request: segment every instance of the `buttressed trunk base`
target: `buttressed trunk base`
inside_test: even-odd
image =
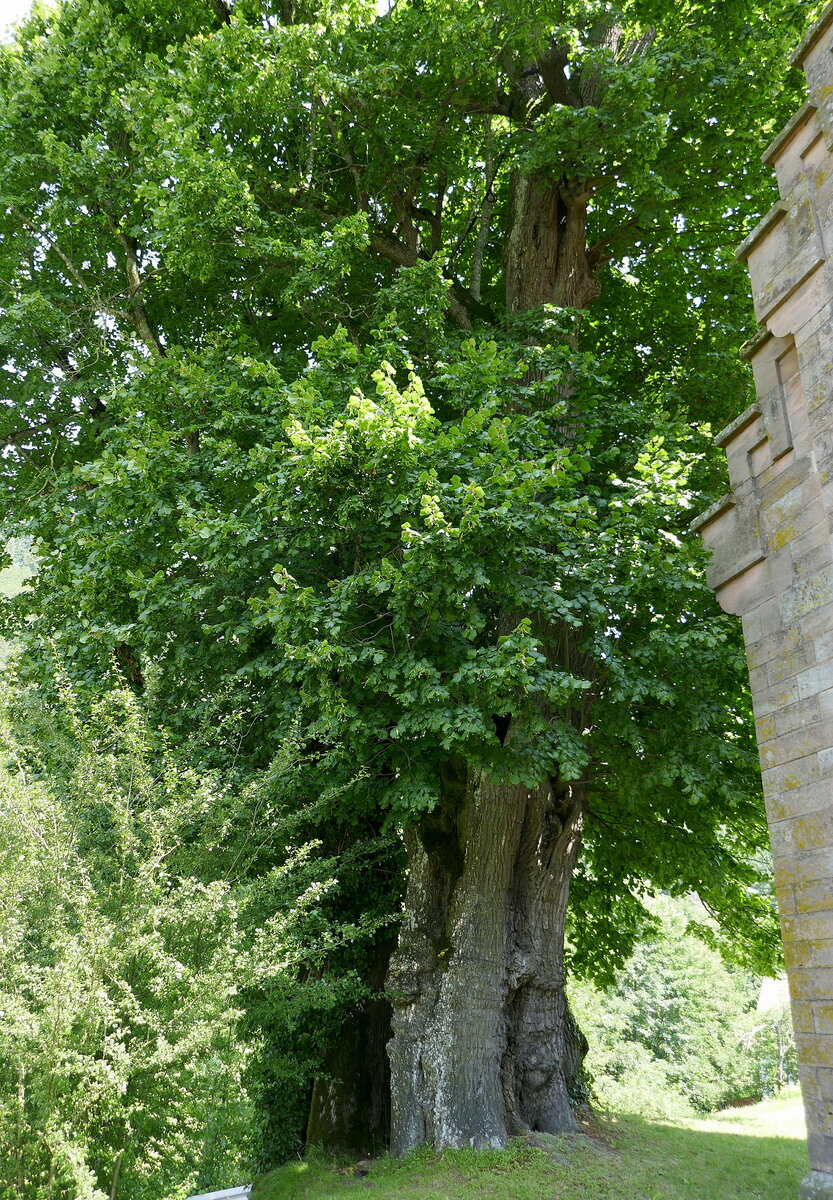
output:
[[[587,1047],[568,1011],[563,974],[564,929],[570,882],[581,835],[583,805],[578,788],[555,789],[549,782],[535,790],[497,783],[478,772],[450,776],[439,809],[409,834],[410,877],[400,944],[391,961],[388,986],[393,1006],[393,1037],[389,1046],[392,1080],[392,1152],[400,1155],[425,1142],[439,1147],[502,1147],[511,1136],[531,1129],[552,1133],[576,1128],[569,1093]]]

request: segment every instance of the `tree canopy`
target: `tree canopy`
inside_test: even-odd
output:
[[[518,846],[547,845],[551,893],[536,933],[519,934],[515,917],[534,867],[507,869],[507,934],[519,962],[526,942],[554,947],[548,967],[505,967],[500,1004],[522,1011],[563,989],[561,910],[572,882],[568,953],[573,970],[609,980],[647,916],[639,898],[651,890],[696,891],[721,922],[733,952],[765,965],[777,954],[777,933],[755,855],[766,839],[738,632],[710,598],[689,520],[723,489],[710,431],[743,407],[751,385],[735,351],[751,325],[747,286],[731,250],[773,199],[759,149],[795,106],[799,80],[785,80],[787,52],[818,5],[636,0],[397,0],[384,12],[364,0],[157,3],[79,0],[36,11],[14,43],[0,47],[0,346],[4,362],[0,415],[7,534],[34,538],[40,574],[12,604],[5,626],[24,648],[23,673],[49,693],[57,661],[88,698],[106,688],[114,664],[153,717],[207,767],[225,768],[242,785],[293,738],[298,766],[284,791],[287,809],[324,795],[318,818],[335,846],[360,836],[405,835],[414,888],[423,863],[436,888],[436,938],[416,953],[424,922],[409,896],[395,979],[436,977],[439,992],[482,951],[456,943],[457,913],[478,910],[474,832],[503,805]],[[499,1141],[507,1127],[551,1120],[518,1082],[518,1103],[488,1132],[448,1132],[451,1141]],[[445,1137],[440,1121],[404,1138]],[[530,1049],[518,1050],[518,1079],[530,1073]],[[193,737],[213,725],[235,736]],[[393,905],[402,882],[384,881]]]

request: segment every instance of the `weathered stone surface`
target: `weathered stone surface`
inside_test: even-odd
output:
[[[818,782],[798,787],[789,787],[789,781],[783,789],[778,789],[774,786],[768,788],[766,800],[770,823],[775,823],[806,814],[826,811],[830,805],[831,784],[827,778],[820,778]]]
[[[770,718],[775,726],[775,734],[779,736],[792,730],[804,728],[821,720],[821,709],[819,697],[814,695],[798,701],[795,705],[788,705]]]
[[[774,167],[782,197],[737,252],[750,270],[756,315],[764,328],[741,352],[753,368],[758,400],[715,439],[726,451],[732,492],[695,523],[713,556],[709,579],[725,611],[742,616],[750,677],[807,1122],[811,1172],[800,1186],[801,1198],[833,1198],[833,6],[829,5],[792,60],[805,69],[810,99],[768,149],[763,160]]]
[[[793,65],[803,68],[809,85],[810,96],[820,107],[815,119],[821,130],[829,137],[833,132],[833,98],[829,84],[829,44],[828,37],[831,18],[831,10],[829,6],[811,29],[791,60]]]
[[[752,236],[755,240],[746,244],[743,253],[752,278],[756,317],[762,322],[798,289],[823,262],[823,249],[816,227],[812,202],[808,194],[795,196],[790,206],[779,202]]]
[[[820,882],[828,884],[833,875],[833,847],[824,847],[813,852],[799,856],[792,852],[775,856],[774,864],[777,888],[793,887],[798,888],[805,884]]]
[[[707,521],[701,526],[700,531],[706,542],[714,551],[709,567],[709,582],[711,586],[717,588],[748,570],[754,564],[764,560],[754,498],[749,495],[745,496],[739,494],[716,510],[710,510]],[[710,533],[714,525],[720,529],[720,539],[712,541]]]
[[[813,1007],[811,1002],[801,1001],[795,1003],[793,1015],[794,1021],[794,1029],[797,1034],[814,1032],[815,1028],[814,1020]]]

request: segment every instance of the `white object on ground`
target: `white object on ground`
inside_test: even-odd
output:
[[[205,1193],[190,1197],[189,1200],[247,1200],[251,1192],[251,1185],[246,1185],[227,1189]]]

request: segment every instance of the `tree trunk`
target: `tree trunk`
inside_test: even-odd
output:
[[[388,984],[393,1006],[393,1038],[390,1044],[392,1099],[392,1151],[399,1155],[426,1141],[440,1147],[500,1147],[513,1135],[529,1129],[553,1132],[575,1128],[569,1101],[570,1072],[578,1070],[585,1048],[567,1009],[563,971],[564,925],[571,877],[580,841],[582,806],[579,796],[565,788],[560,796],[549,782],[532,791],[520,786],[501,784],[473,770],[463,782],[459,769],[450,780],[439,811],[409,835],[410,877],[400,944],[391,961]]]
[[[511,311],[520,311],[546,304],[583,309],[600,296],[600,286],[596,269],[586,243],[586,211],[592,188],[580,181],[563,178],[556,180],[516,173],[511,181],[510,204],[510,225],[504,253],[504,265],[507,308]]]
[[[555,787],[549,783],[528,794],[520,847],[516,862],[510,918],[512,925],[509,985],[509,1010],[507,1046],[504,1058],[504,1091],[511,1120],[510,1133],[531,1129],[550,1133],[575,1127],[569,1093],[588,1047],[570,1014],[566,999],[563,955],[566,917],[571,879],[578,855],[583,821],[583,789],[578,785]]]
[[[498,1147],[525,1129],[553,1133],[576,1128],[569,1093],[588,1047],[570,1014],[565,991],[563,948],[570,885],[579,850],[585,801],[583,785],[543,780],[534,790],[506,784],[458,765],[448,770],[436,810],[408,834],[409,882],[399,946],[392,959],[387,984],[393,1007],[393,1037],[389,1045],[392,1094],[392,1152],[402,1154],[426,1141],[438,1147]],[[515,311],[547,304],[584,309],[601,290],[586,242],[586,209],[591,189],[582,182],[517,174],[512,181],[510,220],[504,259],[508,310]]]
[[[393,945],[389,939],[378,945],[365,981],[376,994],[345,1022],[326,1062],[326,1073],[314,1082],[305,1140],[308,1146],[323,1145],[330,1151],[357,1156],[380,1154],[387,1147],[390,1131],[390,1072],[385,1048],[391,1032],[391,1010],[389,1001],[382,993],[389,960]]]

